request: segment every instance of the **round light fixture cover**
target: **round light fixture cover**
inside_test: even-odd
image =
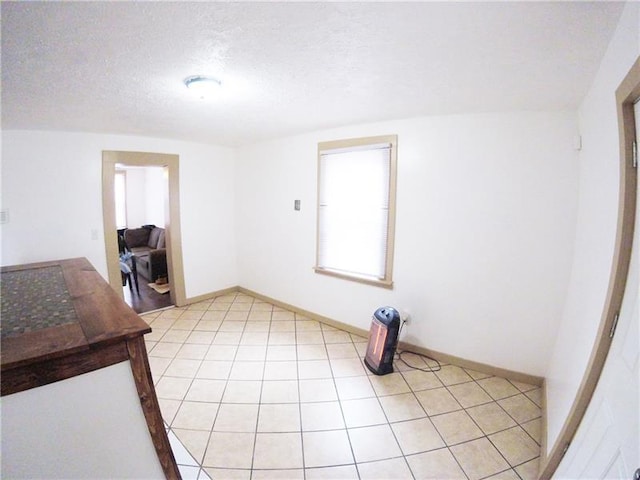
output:
[[[221,81],[213,77],[202,75],[193,75],[184,79],[184,83],[187,88],[195,93],[199,97],[203,99],[215,93],[221,87]]]

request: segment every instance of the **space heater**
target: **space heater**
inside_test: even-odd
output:
[[[400,325],[400,316],[397,310],[391,307],[383,307],[376,310],[372,318],[367,348],[364,362],[370,371],[377,375],[384,375],[393,372],[393,360],[397,345]]]

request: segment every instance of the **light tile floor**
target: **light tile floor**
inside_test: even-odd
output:
[[[367,340],[239,293],[221,296],[205,302],[142,316],[154,329],[146,338],[150,364],[160,404],[184,479],[443,479],[535,479],[540,452],[541,390],[537,387],[479,373],[453,365],[444,365],[435,374],[410,368],[396,361],[394,374],[373,376],[362,363]],[[427,368],[424,359],[409,355],[411,364]]]

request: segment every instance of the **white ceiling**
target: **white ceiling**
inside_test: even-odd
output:
[[[4,129],[45,129],[129,134],[173,138],[233,146],[323,128],[358,123],[426,115],[496,111],[576,109],[590,85],[624,5],[610,2],[330,3],[96,2],[1,2],[2,29],[2,125]],[[192,74],[208,74],[220,78],[224,85],[216,99],[203,100],[193,97],[181,81]]]

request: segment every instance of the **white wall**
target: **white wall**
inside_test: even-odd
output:
[[[146,216],[144,224],[151,224],[161,227],[165,227],[165,198],[168,184],[163,167],[144,167],[145,179],[145,212]]]
[[[154,447],[140,403],[129,362],[124,362],[51,384],[2,397],[2,478],[95,479],[120,479],[163,478],[163,472]]]
[[[147,223],[146,220],[146,178],[144,170],[139,168],[125,168],[126,176],[126,198],[127,228],[135,228]]]
[[[126,172],[126,186],[127,222],[128,228],[135,228],[145,225],[155,225],[159,227],[164,227],[165,223],[165,194],[167,187],[167,180],[165,176],[163,167],[136,167],[123,167]]]
[[[515,113],[431,117],[348,127],[287,138],[239,149],[237,171],[238,264],[241,286],[354,326],[367,329],[374,309],[387,304],[410,311],[413,318],[404,338],[412,343],[457,356],[536,375],[543,375],[561,313],[570,269],[576,213],[577,181],[577,154],[572,147],[577,128],[574,113]],[[318,141],[383,134],[398,134],[398,184],[394,290],[386,290],[313,273],[316,235],[316,150]],[[294,198],[303,201],[300,213],[293,210]]]
[[[572,271],[567,296],[557,337],[546,372],[547,382],[547,445],[549,450],[553,447],[578,390],[592,349],[604,306],[613,256],[618,208],[619,172],[619,149],[615,91],[639,54],[639,4],[628,2],[593,83],[579,110],[579,123],[584,146],[580,153],[579,206]]]
[[[2,131],[2,208],[10,212],[10,222],[1,226],[2,244],[2,266],[73,257],[86,257],[106,279],[107,274],[102,217],[102,187],[101,178],[103,150],[143,151],[176,154],[180,157],[180,193],[182,244],[187,298],[237,285],[233,208],[234,188],[234,154],[231,149],[179,141],[139,137],[78,133],[31,131]]]

